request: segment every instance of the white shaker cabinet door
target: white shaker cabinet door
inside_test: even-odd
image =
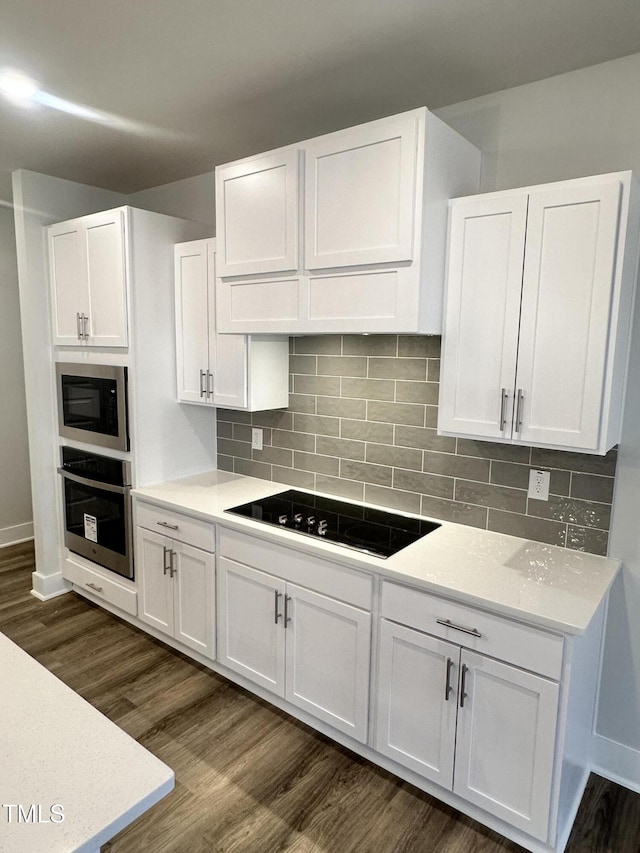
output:
[[[463,649],[461,657],[461,666],[454,792],[474,804],[543,842],[547,839],[555,746],[559,685],[542,677]]]
[[[224,277],[291,271],[298,269],[298,161],[299,155],[296,149],[287,149],[216,169],[217,259],[218,275]]]
[[[367,730],[371,629],[371,615],[366,611],[295,585],[287,584],[286,595],[286,700],[361,742],[366,742]]]
[[[511,438],[523,261],[527,215],[527,193],[486,198],[481,196],[453,205],[450,213],[449,254],[442,352],[438,429],[443,432],[489,438]]]
[[[418,133],[418,119],[414,113],[382,120],[323,136],[305,143],[305,269],[312,269],[408,261],[413,259],[415,218]]]
[[[218,662],[282,697],[284,693],[285,661],[284,600],[285,583],[277,578],[224,557],[218,559]]]
[[[216,335],[212,340],[212,344],[215,348],[215,368],[212,368],[213,376],[213,404],[220,407],[239,409],[247,408],[247,363],[248,340],[246,336],[236,335]]]
[[[126,266],[125,213],[122,209],[106,213],[88,216],[83,220],[86,238],[86,247],[90,306],[89,313],[89,343],[94,346],[126,347],[128,342]]]
[[[164,633],[173,636],[174,630],[173,585],[169,571],[172,540],[138,526],[136,530],[136,576],[139,594],[139,619]]]
[[[174,601],[174,637],[187,646],[210,658],[214,658],[215,648],[215,608],[215,560],[214,555],[186,544],[174,542],[173,577]]]
[[[448,789],[452,787],[453,775],[460,647],[383,619],[380,625],[376,749],[406,767]]]
[[[208,293],[209,265],[213,265],[213,251],[209,249],[211,241],[200,240],[176,245],[175,250],[175,295],[176,329],[177,391],[178,401],[206,404],[209,400],[207,389],[209,362],[209,297]],[[211,266],[211,277],[213,277],[213,266]],[[211,333],[215,335],[215,326]]]
[[[530,196],[523,284],[521,325],[516,388],[521,398],[518,422],[514,426],[514,435],[522,442],[541,443],[594,450],[598,448],[609,338],[609,317],[614,278],[621,186],[619,180],[532,192]]]
[[[53,345],[79,345],[82,341],[83,330],[81,316],[89,316],[89,298],[84,229],[76,222],[70,222],[50,227],[48,231],[48,247],[51,288],[53,332]]]

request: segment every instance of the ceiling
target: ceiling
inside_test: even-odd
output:
[[[24,109],[0,99],[0,170],[23,168],[127,193],[213,170],[216,164],[420,105],[435,108],[620,57],[640,51],[640,2],[636,0],[152,0],[2,0],[0,15],[0,68],[13,67],[35,78],[46,92],[100,112],[99,120],[88,120],[48,107]]]

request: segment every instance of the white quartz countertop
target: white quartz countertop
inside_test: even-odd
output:
[[[4,853],[50,853],[76,851],[95,851],[174,788],[174,772],[134,740],[5,636],[0,634],[0,850]]]
[[[583,634],[620,568],[620,561],[447,522],[440,522],[440,528],[388,558],[383,559],[322,540],[226,513],[226,509],[292,488],[288,485],[217,471],[133,490],[134,496],[164,507],[182,510],[191,515],[208,520],[356,568],[375,572],[387,578],[417,586],[432,592],[535,624],[572,634]]]

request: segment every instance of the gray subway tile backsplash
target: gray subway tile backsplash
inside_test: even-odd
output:
[[[605,457],[441,436],[436,433],[440,362],[440,338],[435,336],[355,335],[293,337],[290,341],[290,404],[287,410],[249,413],[218,409],[218,465],[222,469],[390,508],[599,554],[606,554],[617,452],[613,450]],[[542,468],[550,470],[550,499],[546,502],[526,498],[530,468]],[[251,427],[263,428],[263,451],[251,450]]]

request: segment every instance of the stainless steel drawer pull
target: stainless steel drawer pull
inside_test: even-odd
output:
[[[449,701],[449,696],[452,689],[451,684],[451,670],[453,666],[453,660],[450,658],[446,658],[446,671],[445,694],[445,701]]]
[[[460,708],[464,708],[464,700],[469,696],[466,692],[466,675],[469,669],[467,665],[463,664],[461,669],[460,692],[460,699],[459,704]]]
[[[437,624],[460,631],[478,638],[482,637],[482,635],[478,630],[474,628],[470,628],[454,624],[448,619],[436,619]]]
[[[166,528],[173,530],[178,530],[180,526],[170,524],[164,521],[158,521],[157,524]]]
[[[86,582],[86,586],[100,593],[104,592],[103,591],[103,588],[91,582]]]

